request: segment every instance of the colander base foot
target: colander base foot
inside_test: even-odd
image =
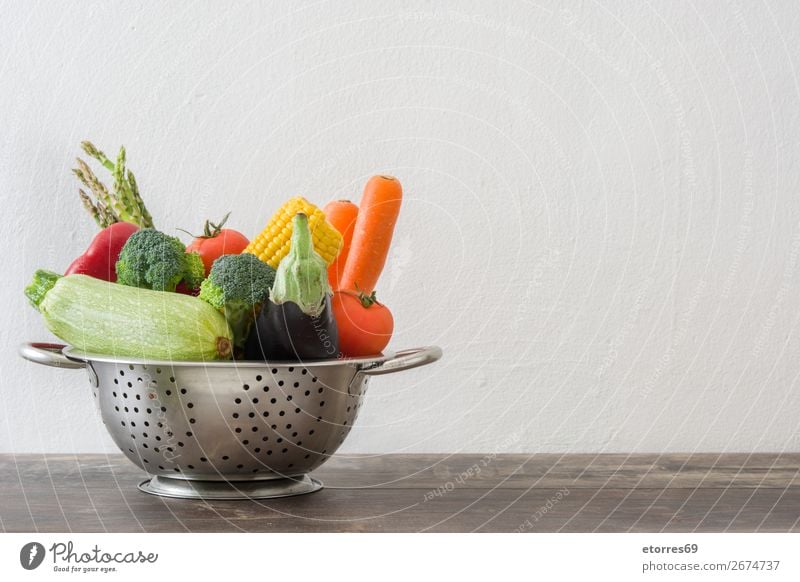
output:
[[[311,493],[323,489],[323,484],[319,481],[306,475],[293,478],[253,481],[201,481],[155,476],[140,483],[137,488],[146,493],[163,497],[187,499],[218,500],[260,499],[279,498]]]

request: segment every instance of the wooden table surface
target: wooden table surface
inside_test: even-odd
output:
[[[159,498],[139,492],[135,486],[147,476],[120,455],[0,455],[0,530],[7,532],[413,532],[702,532],[745,531],[784,532],[800,530],[800,454],[776,454],[615,455],[420,455],[336,456],[313,474],[327,485],[321,492],[292,498],[255,501],[194,501]]]

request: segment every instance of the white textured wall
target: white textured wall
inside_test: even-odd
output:
[[[83,373],[49,369],[24,362],[14,353],[17,341],[49,337],[34,311],[27,306],[21,290],[37,266],[63,270],[96,231],[77,199],[71,168],[82,138],[111,151],[123,142],[158,227],[191,229],[232,209],[231,225],[253,235],[283,199],[301,193],[318,202],[357,196],[368,175],[385,171],[401,177],[407,195],[390,262],[379,290],[397,317],[396,349],[437,342],[446,352],[440,365],[377,379],[345,451],[710,451],[800,450],[800,333],[800,90],[797,76],[800,23],[796,2],[403,2],[358,2],[254,3],[180,2],[3,2],[0,24],[0,193],[3,212],[0,383],[0,451],[94,451],[114,449],[94,411]]]

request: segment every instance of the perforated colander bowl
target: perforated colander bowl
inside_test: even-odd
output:
[[[432,346],[367,358],[304,362],[218,362],[151,361],[87,354],[62,345],[25,342],[19,352],[26,359],[49,366],[86,369],[96,405],[114,442],[129,459],[152,477],[139,485],[144,492],[173,497],[218,499],[279,497],[317,491],[322,484],[306,475],[326,461],[342,444],[356,419],[371,377],[433,363],[441,357],[441,349]]]

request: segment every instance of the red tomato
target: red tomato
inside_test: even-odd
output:
[[[367,356],[380,354],[388,344],[393,332],[394,323],[391,312],[385,305],[378,303],[375,299],[374,293],[370,296],[348,291],[336,291],[332,299],[332,307],[338,330],[339,349],[342,355],[349,357]]]
[[[196,236],[193,241],[187,248],[187,252],[195,252],[199,254],[205,267],[205,275],[208,276],[214,261],[219,257],[225,254],[240,254],[249,245],[249,240],[241,233],[235,230],[222,228],[229,216],[230,212],[217,225],[209,220],[205,222],[203,235]]]

